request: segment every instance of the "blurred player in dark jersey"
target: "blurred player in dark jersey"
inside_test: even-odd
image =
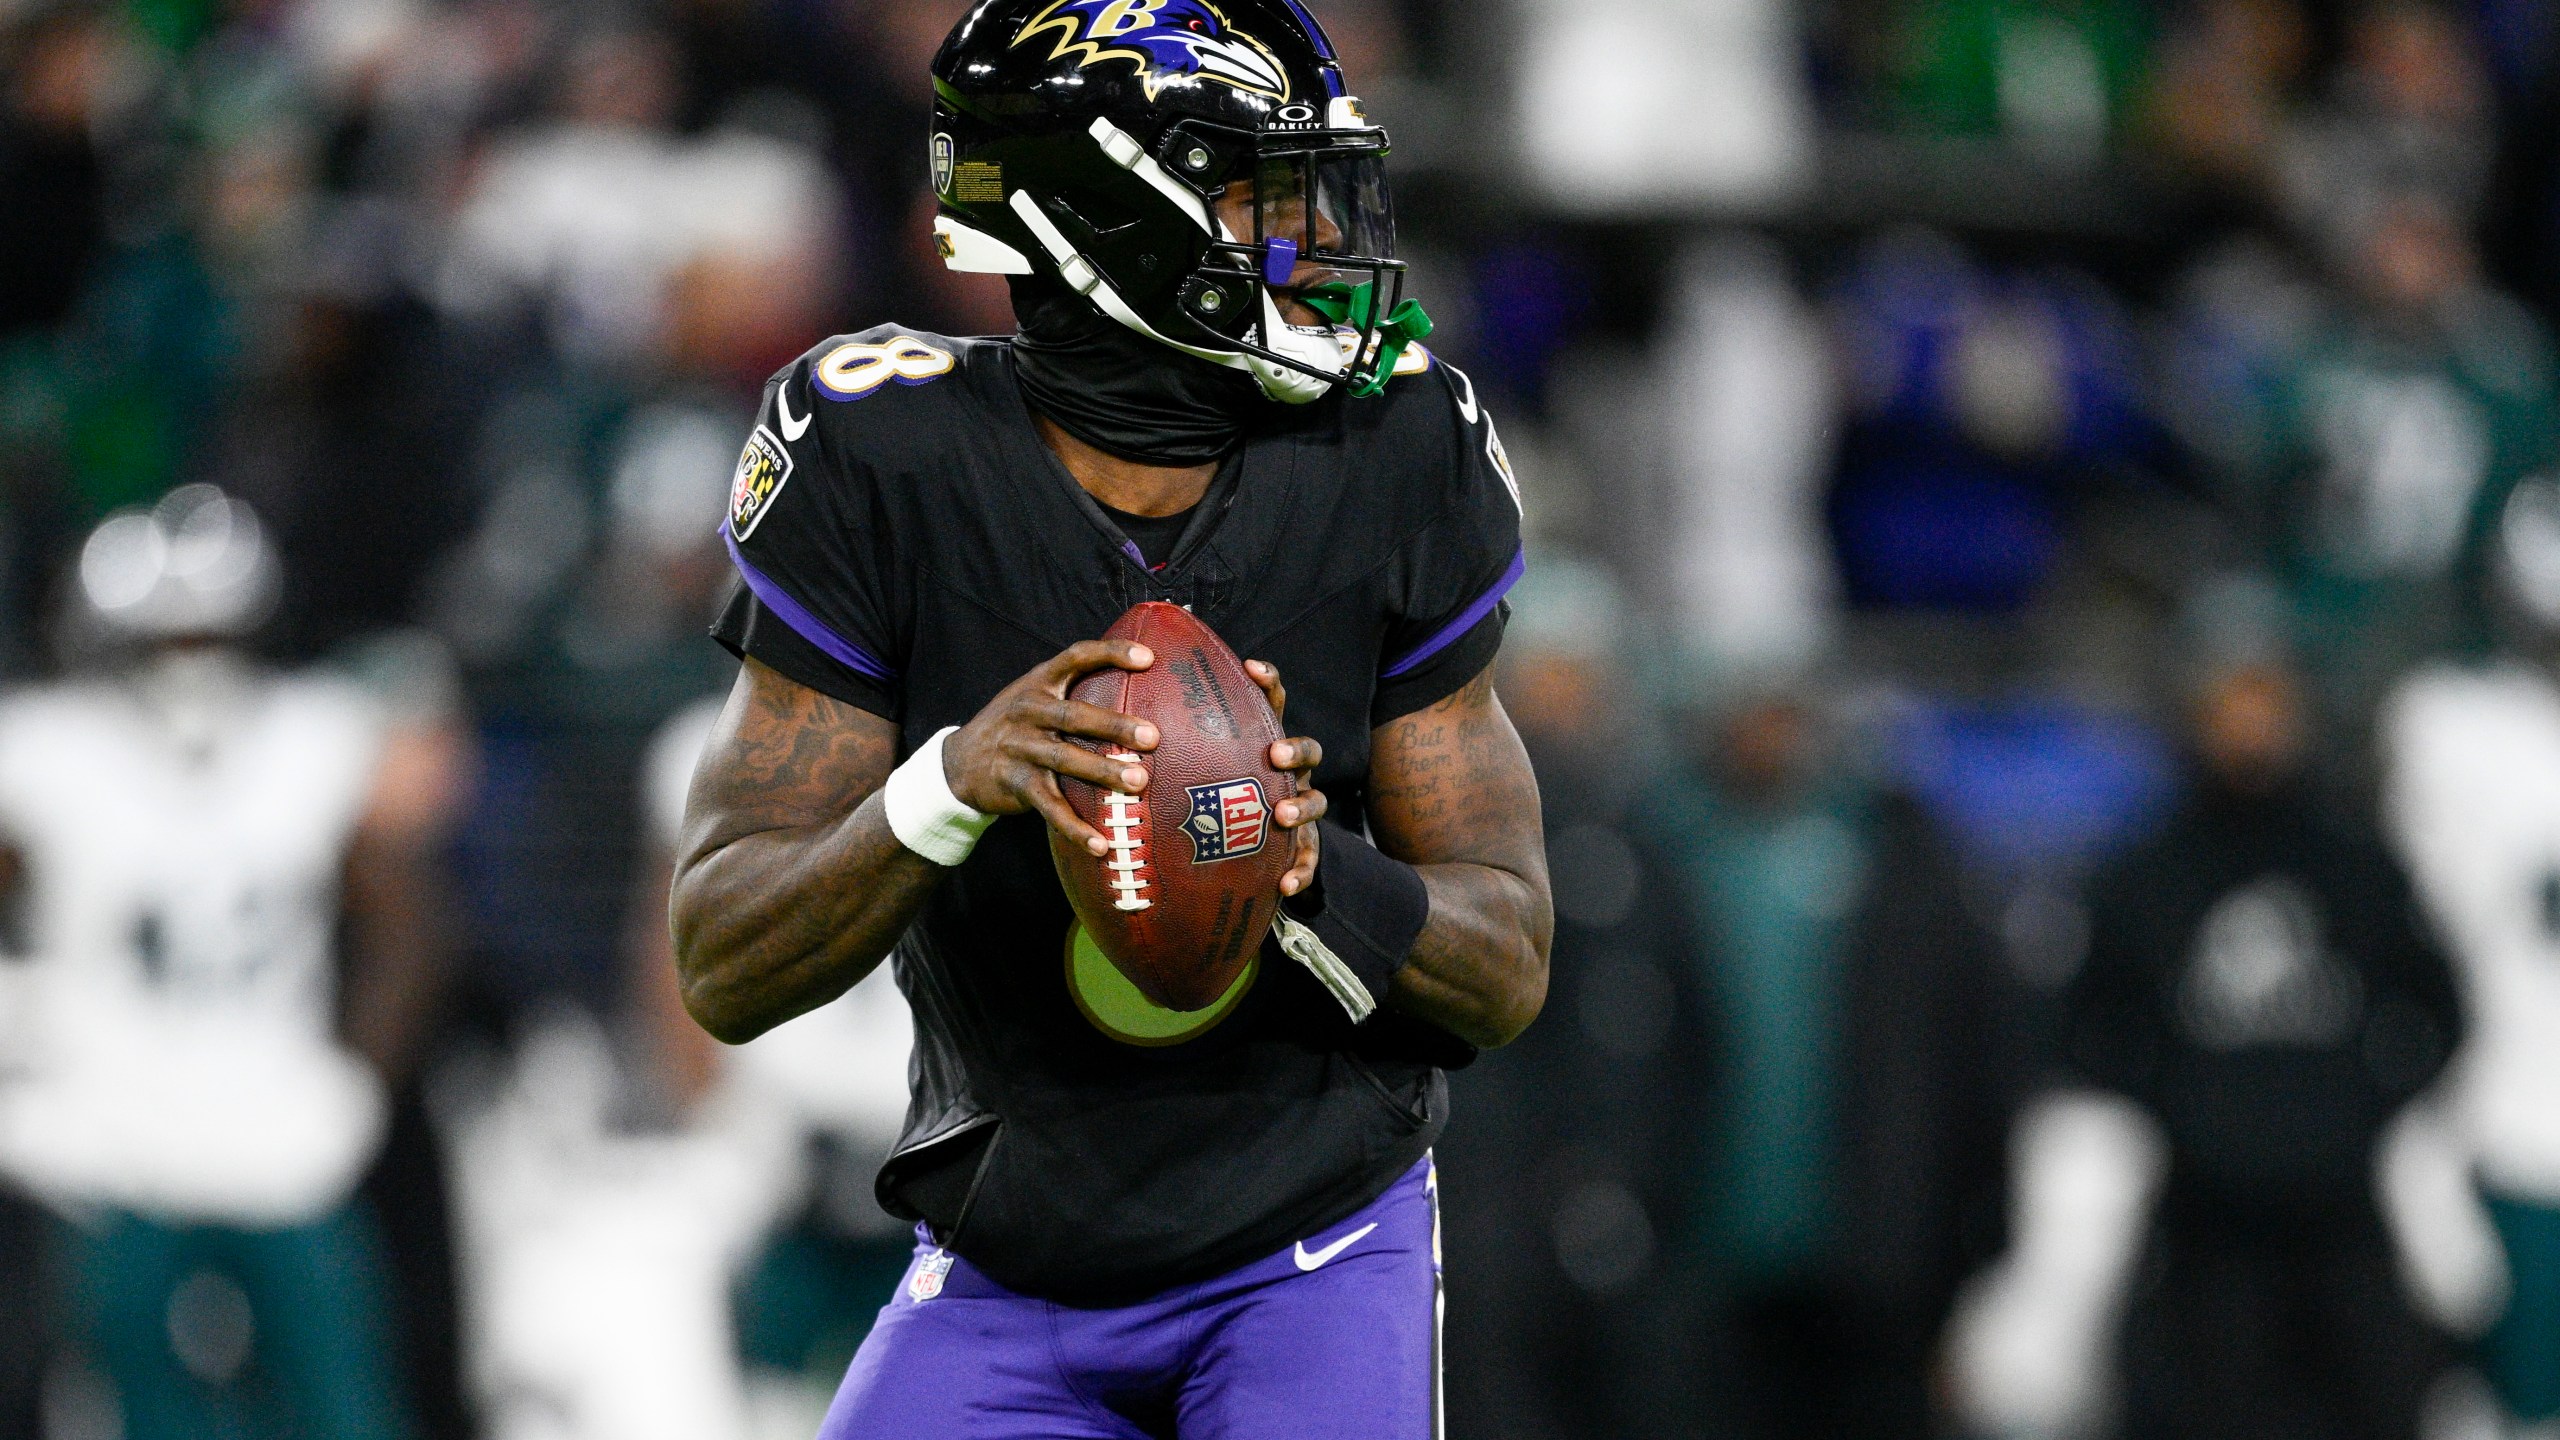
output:
[[[1438,1265],[1431,1143],[1448,1117],[1446,1069],[1520,1033],[1543,1003],[1551,921],[1534,778],[1487,677],[1521,559],[1517,486],[1472,382],[1417,344],[1430,322],[1403,294],[1385,182],[1386,137],[1349,92],[1321,26],[1296,0],[985,0],[955,28],[936,62],[931,159],[940,249],[951,267],[1010,276],[1018,334],[958,340],[889,325],[823,342],[772,379],[737,472],[725,534],[742,582],[715,631],[746,663],[695,778],[672,906],[685,1003],[712,1034],[739,1041],[833,998],[891,955],[916,1024],[907,1130],[878,1178],[883,1205],[919,1226],[915,1263],[850,1369],[824,1435],[1422,1437],[1437,1432]],[[1102,846],[1060,799],[1059,775],[1139,792],[1154,727],[1064,698],[1083,673],[1153,664],[1143,647],[1090,640],[1139,599],[1186,604],[1243,655],[1292,734],[1271,755],[1307,787],[1274,814],[1296,862],[1281,884],[1296,943],[1267,943],[1235,990],[1201,1013],[1159,1010],[1095,962],[1054,875],[1045,829]],[[1123,745],[1138,762],[1102,760],[1071,737]]]
[[[2441,1364],[2438,1342],[2405,1297],[2375,1183],[2375,1151],[2395,1113],[2436,1076],[2462,1028],[2448,964],[2421,928],[2408,882],[2368,820],[2316,791],[2307,769],[2307,708],[2294,673],[2274,658],[2243,657],[2212,671],[2194,697],[2198,772],[2193,796],[2160,835],[2108,868],[2092,885],[2089,956],[2068,991],[2071,1053],[2087,1074],[2148,1109],[2166,1139],[2167,1168],[2121,1342],[2126,1434],[2132,1437],[2413,1440],[2423,1393]]]

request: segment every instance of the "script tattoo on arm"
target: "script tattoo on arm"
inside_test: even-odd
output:
[[[1517,1036],[1537,1014],[1545,997],[1553,919],[1536,780],[1517,734],[1501,706],[1487,673],[1425,710],[1376,728],[1366,809],[1375,842],[1389,855],[1419,868],[1430,895],[1430,918],[1393,986],[1388,1002],[1480,1046],[1498,1046]]]
[[[886,820],[878,793],[897,760],[898,728],[893,722],[826,696],[748,659],[728,699],[692,781],[669,902],[683,1005],[702,1027],[724,1042],[740,1043],[834,998],[865,977],[894,946],[943,872],[899,843]]]

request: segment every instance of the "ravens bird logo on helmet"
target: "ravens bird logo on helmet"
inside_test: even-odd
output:
[[[1018,47],[1044,35],[1054,36],[1051,60],[1076,54],[1082,66],[1123,60],[1136,66],[1150,100],[1169,83],[1194,76],[1283,102],[1291,96],[1289,76],[1268,48],[1258,39],[1232,26],[1223,13],[1205,0],[1054,0],[1023,26],[1012,43]]]

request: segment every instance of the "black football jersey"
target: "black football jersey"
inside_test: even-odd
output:
[[[1010,343],[883,327],[823,343],[773,377],[737,471],[724,535],[741,581],[713,631],[730,649],[899,725],[902,752],[973,716],[1004,686],[1149,598],[1187,605],[1242,656],[1275,662],[1288,686],[1287,728],[1325,746],[1318,782],[1339,819],[1361,815],[1372,727],[1443,699],[1483,670],[1500,642],[1503,594],[1523,570],[1517,492],[1496,432],[1464,374],[1415,349],[1380,396],[1275,408],[1219,472],[1163,563],[1152,567],[1040,439],[1013,376]],[[1054,871],[1041,817],[1003,817],[930,898],[893,958],[916,1024],[909,1121],[878,1182],[882,1201],[1014,1289],[1077,1303],[1118,1303],[1218,1273],[1282,1247],[1365,1204],[1420,1157],[1446,1120],[1446,1068],[1472,1053],[1444,1031],[1386,1011],[1357,1027],[1312,976],[1269,941],[1234,990],[1207,1010],[1183,1014],[1152,1007],[1085,941]]]

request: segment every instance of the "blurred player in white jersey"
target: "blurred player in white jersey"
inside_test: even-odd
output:
[[[868,1313],[905,1265],[913,1237],[870,1198],[869,1168],[895,1141],[907,1104],[908,1006],[885,970],[826,1005],[736,1049],[717,1044],[683,1012],[667,926],[667,893],[687,786],[721,704],[714,698],[667,720],[651,744],[639,777],[650,844],[633,889],[629,984],[619,1013],[599,1017],[565,1009],[535,1022],[480,1095],[453,1094],[443,1108],[455,1158],[471,1341],[469,1369],[491,1440],[743,1440],[752,1433],[814,1433]],[[814,1159],[840,1152],[855,1159],[856,1194]],[[803,1243],[811,1211],[832,1223],[818,1243]],[[847,1296],[847,1256],[856,1262],[854,1295]]]
[[[187,486],[154,507],[110,516],[81,552],[74,617],[100,669],[0,698],[0,871],[24,917],[31,981],[9,1027],[18,1077],[0,1087],[0,1168],[70,1218],[67,1265],[74,1332],[117,1389],[127,1440],[246,1436],[397,1437],[412,1430],[395,1371],[379,1242],[353,1194],[383,1135],[386,1087],[409,1064],[439,971],[430,875],[434,848],[460,791],[461,745],[448,724],[406,720],[355,684],[263,669],[239,647],[277,597],[275,555],[252,511],[208,486]]]
[[[2431,668],[2404,682],[2384,710],[2382,733],[2389,749],[2389,811],[2398,840],[2426,904],[2456,960],[2470,1009],[2471,1040],[2456,1062],[2456,1102],[2477,1177],[2505,1255],[2505,1303],[2482,1341],[2483,1367],[2517,1420],[2560,1430],[2560,483],[2543,478],[2520,485],[2502,513],[2489,570],[2503,653],[2485,666]]]

